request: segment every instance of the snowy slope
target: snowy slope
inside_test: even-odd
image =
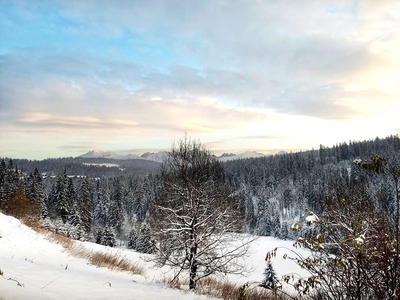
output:
[[[219,159],[218,160],[225,162],[226,161],[241,159],[252,158],[261,157],[265,156],[264,154],[254,151],[248,151],[237,155],[231,154],[233,153],[228,154],[226,153],[217,158]]]
[[[79,157],[84,158],[100,158],[119,159],[128,159],[124,156],[111,151],[105,152],[103,151],[98,149],[94,149],[94,150],[88,152],[79,156]]]
[[[141,158],[148,160],[162,163],[168,156],[168,152],[166,151],[159,151],[161,152],[153,153],[147,152],[141,155]]]
[[[13,299],[30,300],[55,299],[141,299],[145,300],[154,299],[180,299],[195,300],[206,299],[206,297],[193,294],[184,294],[176,290],[169,289],[146,280],[146,278],[138,275],[131,275],[126,272],[112,271],[105,268],[97,268],[88,264],[86,260],[75,258],[66,253],[61,245],[51,243],[43,237],[13,218],[0,213],[0,268],[4,274],[0,279],[0,299],[5,300]],[[9,278],[15,279],[24,286],[20,286]],[[135,258],[139,260],[139,255],[135,253]],[[108,251],[107,247],[103,247],[103,251]]]
[[[126,272],[114,271],[89,265],[86,260],[70,256],[61,245],[52,243],[14,218],[0,214],[0,268],[4,274],[0,279],[0,300],[19,299],[130,299],[141,299],[145,300],[154,299],[184,299],[191,300],[210,299],[203,296],[177,291],[156,283],[157,279],[173,276],[168,268],[154,269],[151,264],[143,260],[145,256],[130,250],[105,247],[94,243],[74,241],[75,243],[88,249],[120,255],[132,261],[137,262],[145,268],[145,276],[133,275]],[[277,247],[283,247],[292,248],[292,242],[268,237],[261,237],[252,243],[249,255],[243,258],[250,271],[246,276],[228,275],[229,280],[237,283],[260,282],[265,266],[265,256],[267,252]],[[293,272],[308,275],[291,261],[282,259],[284,251],[280,251],[273,261],[273,265],[278,275],[282,275]],[[25,286],[19,286],[9,278],[15,279]],[[301,250],[302,254],[307,254],[306,250]]]

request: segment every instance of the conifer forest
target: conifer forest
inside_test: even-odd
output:
[[[215,211],[231,215],[241,222],[227,222],[216,215],[211,225],[220,224],[211,234],[246,233],[258,236],[269,236],[296,241],[298,246],[309,249],[313,255],[307,258],[298,256],[295,260],[301,266],[310,271],[311,277],[298,279],[294,286],[301,296],[317,299],[400,299],[400,139],[397,135],[372,140],[344,142],[331,147],[322,145],[316,150],[220,162],[208,151],[204,157],[201,151],[194,161],[196,147],[182,150],[182,144],[173,149],[168,160],[162,163],[133,160],[120,161],[101,158],[63,158],[38,161],[2,158],[0,168],[0,209],[5,212],[19,203],[19,198],[24,197],[32,203],[44,226],[74,239],[85,240],[112,247],[124,247],[144,253],[163,254],[157,258],[161,264],[173,261],[172,254],[164,251],[178,245],[172,243],[163,248],[164,242],[171,239],[170,232],[162,229],[174,216],[179,220],[174,193],[184,192],[173,188],[186,180],[201,192],[201,197],[216,199],[196,206],[201,216]],[[195,266],[191,263],[188,269],[191,273],[191,288],[207,271],[214,272],[207,265],[200,274],[201,264]],[[280,289],[272,267],[269,263],[263,285],[270,289]],[[120,166],[104,167],[96,165],[105,162],[116,162]],[[194,169],[196,164],[207,164],[207,169]],[[187,166],[182,163],[188,155],[193,159]],[[200,179],[206,172],[209,179],[205,184]],[[206,217],[199,226],[211,226]],[[187,168],[184,179],[180,179],[183,168]],[[267,259],[277,254],[273,251],[267,254]],[[225,232],[225,224],[232,226]],[[188,214],[196,208],[190,206]]]

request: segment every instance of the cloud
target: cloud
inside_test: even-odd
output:
[[[73,36],[79,41],[96,30],[96,35],[120,42],[119,38],[127,36],[122,42],[126,52],[130,51],[133,55],[119,59],[115,56],[110,60],[103,55],[93,56],[86,52],[66,52],[59,54],[41,53],[37,55],[31,51],[20,57],[5,57],[2,63],[16,73],[22,69],[34,70],[37,80],[43,79],[40,74],[72,79],[72,84],[121,86],[125,90],[133,90],[140,97],[198,98],[203,97],[218,98],[233,105],[248,107],[254,106],[289,114],[301,114],[324,119],[356,118],[362,116],[359,110],[344,103],[343,99],[350,98],[345,87],[346,82],[356,81],[360,74],[370,73],[383,65],[390,65],[390,61],[381,54],[371,52],[371,43],[378,41],[365,33],[357,24],[358,18],[368,23],[383,24],[381,30],[389,28],[382,16],[391,9],[395,8],[389,0],[379,7],[379,13],[373,13],[369,3],[354,4],[350,2],[335,3],[307,1],[301,3],[273,2],[255,2],[250,5],[247,1],[213,2],[198,1],[187,3],[154,0],[150,1],[117,1],[112,3],[92,1],[59,1],[59,14],[79,25]],[[152,65],[134,58],[143,45],[148,45],[149,52],[161,51]],[[113,101],[121,95],[109,93],[110,89],[100,98],[113,97]],[[167,52],[175,55],[173,60],[163,59]],[[396,19],[390,18],[390,24],[396,23]],[[195,63],[184,64],[188,60]],[[80,95],[87,98],[92,96]],[[76,97],[80,97],[76,90]]]
[[[271,135],[259,135],[257,136],[245,136],[238,138],[241,139],[245,139],[243,140],[250,139],[271,139],[284,138],[283,136]]]
[[[0,76],[3,87],[7,89],[5,113],[8,117],[8,122],[19,128],[50,130],[98,131],[119,130],[135,132],[147,132],[157,128],[163,131],[181,132],[188,130],[195,132],[210,132],[232,128],[244,127],[251,121],[264,119],[266,115],[255,109],[224,104],[215,97],[207,97],[207,88],[212,86],[191,68],[175,67],[170,76],[145,70],[149,72],[144,79],[136,73],[138,69],[134,67],[127,72],[128,77],[136,77],[137,81],[132,84],[127,80],[123,81],[118,70],[120,64],[110,64],[108,69],[120,75],[111,77],[110,72],[106,81],[99,75],[93,76],[94,66],[90,61],[80,67],[78,63],[74,69],[77,74],[82,74],[86,71],[91,75],[71,78],[64,56],[59,58],[60,63],[55,63],[53,56],[52,63],[56,65],[54,73],[43,67],[49,65],[46,59],[27,59],[27,65],[35,64],[34,72],[29,67],[22,77],[12,70],[19,68],[23,58],[9,55],[3,58],[3,72]],[[216,86],[210,95],[215,96],[225,95]],[[122,64],[122,69],[129,69],[126,64]]]
[[[273,127],[283,136],[280,128],[298,120],[297,116],[319,120],[321,124],[357,121],[375,115],[398,111],[400,72],[400,33],[399,4],[394,1],[273,1],[177,1],[152,0],[148,1],[82,1],[72,0],[46,1],[37,2],[21,1],[6,8],[15,11],[2,20],[3,34],[0,49],[0,95],[1,125],[19,132],[34,132],[81,133],[87,139],[91,132],[99,137],[153,136],[157,134],[168,136],[190,131],[212,140],[247,140],[274,132]],[[35,35],[26,36],[28,26]],[[267,134],[257,128],[265,128],[268,123]],[[251,130],[251,134],[242,134],[245,129]]]

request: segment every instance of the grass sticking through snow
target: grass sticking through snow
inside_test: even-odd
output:
[[[133,262],[122,256],[117,253],[113,254],[92,251],[87,249],[81,245],[70,238],[50,231],[46,230],[46,234],[50,240],[62,245],[71,255],[88,260],[92,265],[99,267],[105,267],[112,270],[125,271],[129,272],[133,274],[144,275],[144,268],[135,262]]]
[[[262,288],[255,285],[250,285],[243,289],[243,284],[237,284],[227,281],[222,281],[212,277],[206,277],[197,283],[195,291],[198,294],[214,298],[219,298],[225,300],[239,299],[250,300],[282,300],[295,299],[295,297],[291,297],[281,293],[274,294],[273,291]],[[159,282],[164,283],[173,288],[180,289],[180,290],[187,289],[188,285],[188,281],[179,279],[171,280],[171,278],[164,278]]]

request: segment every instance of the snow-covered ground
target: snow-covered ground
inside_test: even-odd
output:
[[[111,248],[87,242],[76,242],[89,249],[111,253],[116,253],[143,266],[146,270],[144,275],[133,275],[126,272],[115,271],[90,265],[86,260],[71,256],[61,245],[53,243],[16,219],[0,213],[0,268],[4,275],[0,277],[0,300],[19,299],[110,299],[178,299],[197,300],[209,298],[191,293],[171,289],[155,282],[164,276],[171,276],[167,268],[159,269],[154,269],[150,263],[143,260],[144,256],[131,250]],[[229,280],[242,283],[260,281],[264,270],[266,252],[275,248],[283,246],[291,248],[292,242],[278,240],[273,238],[262,237],[252,243],[249,256],[244,258],[251,271],[247,277],[230,276]],[[305,273],[291,261],[282,259],[282,252],[278,253],[277,257],[273,261],[276,272],[280,275],[292,272]],[[18,286],[18,282],[23,286]]]

